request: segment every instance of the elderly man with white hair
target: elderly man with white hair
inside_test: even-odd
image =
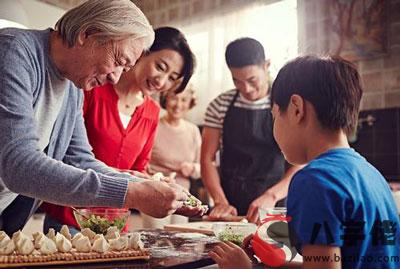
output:
[[[116,83],[123,72],[133,66],[144,50],[148,49],[154,40],[154,31],[143,13],[130,0],[90,0],[67,12],[56,24],[55,29],[40,30],[27,30],[8,28],[0,30],[0,209],[0,228],[9,233],[21,229],[43,200],[63,205],[125,207],[137,209],[147,214],[157,217],[163,217],[174,212],[191,215],[199,213],[198,209],[184,208],[183,203],[188,197],[186,192],[176,184],[143,180],[130,175],[119,173],[94,158],[87,137],[82,116],[83,90],[90,90],[94,87],[108,83]]]

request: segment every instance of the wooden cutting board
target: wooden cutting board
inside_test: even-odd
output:
[[[195,232],[204,234],[209,235],[214,235],[212,228],[212,225],[216,223],[215,221],[202,221],[198,222],[193,222],[178,224],[169,224],[164,226],[164,229],[170,231],[191,232]],[[225,223],[230,223],[237,224],[237,222],[222,222]]]

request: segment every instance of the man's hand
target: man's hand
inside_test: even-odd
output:
[[[249,207],[246,218],[249,222],[255,223],[258,221],[259,217],[259,208],[262,207],[274,207],[276,203],[276,201],[275,197],[271,194],[267,192],[266,192],[253,201]]]
[[[188,199],[187,191],[182,187],[174,183],[168,183],[161,181],[146,180],[141,182],[130,182],[128,186],[128,191],[125,199],[125,203],[124,207],[130,208],[134,208],[146,214],[157,218],[161,218],[174,213],[175,211],[183,206],[183,202]]]
[[[228,204],[220,203],[222,204],[216,204],[215,206],[210,213],[209,218],[211,219],[215,218],[216,219],[222,218],[224,217],[234,215],[232,216],[237,216],[237,209],[234,207]]]
[[[231,242],[222,242],[215,247],[209,254],[212,259],[218,264],[219,268],[224,269],[251,269],[252,267],[251,261],[243,249]]]

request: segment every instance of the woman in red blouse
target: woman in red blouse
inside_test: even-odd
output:
[[[89,140],[96,158],[110,166],[123,171],[134,171],[145,172],[149,161],[158,122],[160,107],[149,95],[172,90],[178,93],[184,90],[193,72],[195,59],[185,38],[179,30],[169,27],[163,27],[155,30],[155,40],[149,51],[139,59],[134,68],[123,74],[116,85],[110,84],[85,92],[83,114]],[[71,234],[78,231],[74,228],[79,228],[74,218],[71,208],[45,203],[42,207],[46,213],[44,228],[45,233],[50,227],[59,230],[62,224],[70,225]],[[122,64],[123,58],[119,59],[120,55],[116,55],[116,64]]]

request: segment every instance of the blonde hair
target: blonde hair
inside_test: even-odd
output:
[[[113,40],[120,40],[128,38],[138,39],[141,38],[144,40],[144,46],[146,50],[150,47],[154,40],[154,32],[149,22],[141,10],[129,0],[90,0],[65,13],[56,23],[55,28],[59,33],[63,41],[70,47],[74,46],[80,33],[84,32],[88,35],[92,35],[99,39],[104,41]]]

